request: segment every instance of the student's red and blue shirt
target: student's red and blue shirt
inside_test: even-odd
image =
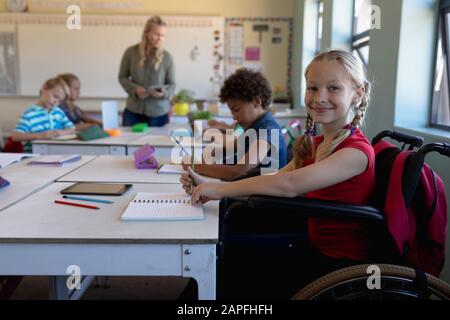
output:
[[[329,219],[314,218],[310,218],[308,222],[308,233],[311,243],[324,254],[330,257],[360,261],[368,259],[368,249],[369,251],[368,227],[365,223],[355,222],[348,222]],[[368,157],[368,164],[366,170],[360,174],[340,183],[318,190],[306,193],[306,197],[323,200],[335,201],[347,204],[360,205],[367,205],[369,202],[375,187],[375,153],[373,148],[361,130],[357,129],[352,136],[350,136],[337,146],[333,153],[345,148],[353,148],[361,151]],[[313,138],[316,148],[323,140],[324,136],[318,136]],[[305,161],[305,166],[314,163],[314,160],[310,161]]]

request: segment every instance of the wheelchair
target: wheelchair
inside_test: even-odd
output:
[[[403,257],[399,255],[392,238],[388,232],[384,215],[382,209],[380,195],[386,194],[386,173],[376,162],[376,187],[374,199],[370,206],[356,206],[314,199],[258,196],[224,199],[220,202],[219,233],[219,243],[217,249],[217,299],[290,299],[313,300],[359,300],[450,299],[450,286],[436,277],[408,267]],[[366,222],[369,226],[370,246],[370,260],[361,264],[342,265],[333,270],[326,271],[317,278],[302,280],[302,267],[305,263],[302,253],[307,245],[307,217]],[[438,143],[423,145],[423,138],[392,131],[384,131],[373,138],[372,145],[386,137],[401,143],[410,150],[415,150],[423,159],[428,152],[436,151],[450,158],[450,145]],[[367,271],[374,266],[378,268],[381,287],[372,291],[368,286],[371,274]]]

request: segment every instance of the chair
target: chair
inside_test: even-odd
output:
[[[3,150],[3,152],[16,153],[20,153],[24,152],[24,148],[22,142],[14,141],[10,136],[7,140]]]
[[[368,222],[370,227],[370,252],[371,260],[367,263],[382,262],[390,265],[378,265],[382,271],[382,280],[389,283],[387,290],[377,291],[376,299],[387,299],[429,297],[431,292],[433,296],[442,299],[450,299],[450,286],[436,278],[398,265],[405,265],[402,258],[396,251],[392,238],[388,233],[383,213],[379,204],[383,196],[387,181],[386,174],[381,166],[382,160],[377,155],[376,166],[376,190],[373,203],[369,206],[356,206],[304,198],[286,198],[259,196],[245,198],[223,199],[220,204],[218,259],[218,298],[228,299],[239,298],[265,298],[286,299],[293,296],[297,299],[369,299],[375,296],[366,287],[368,265],[350,266],[328,274],[307,286],[301,279],[294,281],[302,271],[302,253],[307,245],[306,221],[307,217],[314,217]],[[390,131],[385,131],[374,137],[373,145],[385,137],[389,137],[403,143],[410,150],[421,147],[424,139]],[[450,157],[450,146],[443,144],[424,145],[418,152],[425,154],[431,151],[436,151]]]

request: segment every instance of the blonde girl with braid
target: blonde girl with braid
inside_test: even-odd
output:
[[[167,24],[160,16],[154,16],[148,20],[144,28],[140,42],[128,48],[123,55],[119,72],[119,81],[121,85],[128,94],[125,111],[123,115],[123,126],[131,126],[137,123],[143,122],[147,123],[151,126],[162,126],[169,122],[170,99],[174,92],[175,88],[175,76],[174,63],[172,57],[168,51],[164,50],[163,46],[166,35]]]
[[[256,194],[283,197],[293,197],[302,196],[357,205],[364,205],[368,203],[374,189],[375,181],[374,163],[375,157],[373,148],[360,129],[369,103],[370,84],[365,77],[361,63],[349,52],[338,50],[332,50],[320,54],[314,58],[308,66],[305,73],[306,82],[305,103],[308,115],[305,135],[298,140],[295,149],[295,157],[288,165],[274,175],[259,176],[234,182],[204,182],[203,178],[191,171],[181,177],[185,190],[189,190],[186,181],[193,179],[196,186],[192,193],[192,201],[197,204],[226,197],[247,196]],[[357,222],[353,223],[323,219],[312,218],[308,219],[308,237],[312,250],[308,258],[315,276],[328,272],[328,268],[359,263],[368,259],[368,230],[365,224]],[[321,135],[316,135],[316,126],[321,126]]]

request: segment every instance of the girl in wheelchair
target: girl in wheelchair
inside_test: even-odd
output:
[[[355,205],[367,205],[375,186],[375,154],[373,148],[360,129],[361,123],[368,107],[370,94],[370,84],[365,77],[362,65],[351,53],[339,50],[332,50],[320,54],[313,59],[305,71],[307,86],[305,94],[305,105],[308,113],[305,135],[298,139],[294,151],[294,159],[275,175],[260,176],[233,182],[204,182],[202,177],[190,170],[180,178],[185,190],[189,193],[191,181],[196,185],[192,192],[192,202],[197,204],[229,197],[260,195],[291,197],[303,195],[310,198],[335,201]],[[309,218],[307,231],[311,249],[304,263],[308,264],[310,274],[306,278],[315,278],[337,268],[360,263],[368,259],[369,244],[368,233],[368,226],[360,222],[348,222],[325,219]],[[321,126],[322,135],[316,135],[316,124]]]

